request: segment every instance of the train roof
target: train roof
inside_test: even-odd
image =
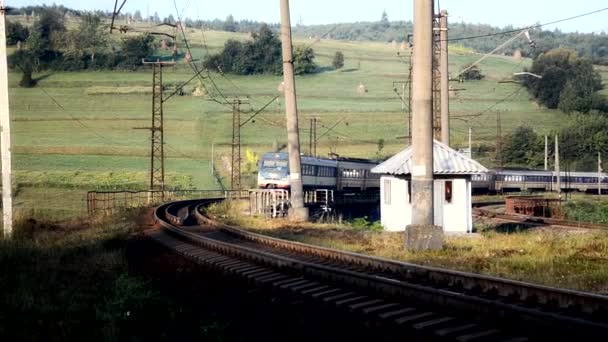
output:
[[[550,176],[555,175],[555,171],[543,170],[494,170],[494,174],[507,175],[517,175],[538,176]],[[560,174],[561,176],[582,177],[597,177],[598,173],[596,172],[571,172],[561,171]],[[606,173],[601,173],[601,177],[606,177]]]
[[[328,158],[309,156],[305,155],[301,155],[301,158],[311,160],[333,162],[334,164],[341,161],[343,162],[347,162],[364,163],[377,165],[379,163],[372,160],[360,158],[342,157]],[[262,155],[262,159],[288,159],[288,152],[267,152]]]

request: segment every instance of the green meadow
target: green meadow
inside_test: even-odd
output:
[[[148,180],[150,132],[139,128],[150,126],[152,101],[151,94],[152,73],[150,69],[132,71],[43,73],[34,76],[40,79],[37,87],[29,89],[17,87],[21,74],[11,71],[9,78],[13,152],[18,209],[26,211],[34,208],[57,209],[59,217],[82,211],[84,194],[89,190],[128,189],[146,189]],[[407,146],[408,118],[392,82],[408,80],[410,50],[397,50],[390,44],[375,42],[315,41],[300,37],[294,44],[313,46],[320,70],[317,74],[297,77],[297,87],[302,149],[308,152],[310,118],[318,117],[318,152],[322,157],[331,152],[354,157],[378,157],[378,139],[384,139],[383,156],[390,156]],[[232,110],[229,105],[219,103],[237,97],[250,100],[242,109],[242,121],[270,102],[267,108],[242,128],[242,151],[250,150],[261,153],[283,144],[286,139],[283,99],[278,87],[282,79],[276,75],[254,76],[223,75],[214,71],[203,80],[208,92],[203,97],[190,94],[200,82],[197,78],[185,87],[186,95],[171,97],[164,106],[167,185],[172,188],[218,189],[221,184],[210,175],[211,158],[221,175],[227,175],[232,131]],[[450,84],[457,90],[450,99],[451,119],[450,133],[453,147],[466,147],[468,127],[473,130],[473,146],[492,150],[495,143],[499,114],[504,135],[519,125],[529,125],[542,134],[557,129],[565,122],[566,115],[537,106],[520,84],[510,82],[513,73],[522,70],[530,61],[498,56],[487,59],[479,65],[486,76],[484,80]],[[219,51],[228,38],[247,40],[249,35],[188,29],[188,36],[194,58],[199,61],[208,54]],[[193,69],[179,60],[176,66],[165,68],[163,78],[170,88],[193,77]],[[476,60],[482,56],[459,46],[451,46],[450,71],[453,75],[465,64]],[[345,66],[340,70],[332,70],[331,60],[337,50],[345,54]],[[491,154],[487,153],[474,156],[487,166],[492,167]],[[602,69],[602,75],[608,79],[608,70]],[[56,196],[66,191],[78,194]],[[361,84],[368,92],[357,92]]]

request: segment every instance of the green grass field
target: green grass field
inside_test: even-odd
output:
[[[38,88],[26,89],[17,86],[21,74],[12,72],[9,77],[14,165],[18,186],[27,186],[32,191],[41,191],[39,198],[29,193],[29,200],[17,200],[18,206],[23,210],[47,201],[44,188],[50,187],[83,193],[87,190],[102,189],[146,188],[150,132],[133,128],[150,126],[151,95],[144,90],[151,87],[152,73],[149,69],[135,72],[74,72],[41,74]],[[407,80],[409,51],[397,51],[388,44],[373,42],[352,42],[325,40],[318,42],[300,38],[295,43],[310,45],[315,49],[322,72],[297,78],[302,147],[307,153],[309,117],[320,118],[318,152],[325,156],[331,149],[338,154],[355,157],[375,157],[379,138],[385,140],[384,154],[388,156],[406,147],[407,117],[393,88],[393,81]],[[170,187],[215,189],[219,186],[210,173],[211,145],[215,146],[214,160],[221,173],[230,152],[231,132],[231,109],[210,100],[248,96],[251,104],[243,106],[243,120],[278,95],[277,87],[281,81],[281,76],[238,76],[213,73],[212,78],[221,92],[212,90],[207,97],[175,96],[165,103],[166,170]],[[460,90],[451,100],[451,134],[453,147],[465,147],[467,127],[473,127],[473,145],[494,146],[497,114],[501,115],[503,135],[522,124],[534,127],[541,134],[557,129],[565,122],[566,114],[538,107],[517,83],[498,83],[530,64],[529,60],[518,61],[507,57],[492,57],[480,64],[486,80],[451,84]],[[242,127],[243,154],[246,149],[265,153],[286,140],[283,100],[281,96],[253,121]],[[201,59],[209,52],[219,51],[227,38],[248,39],[247,35],[207,31],[203,34],[209,49],[204,49],[202,32],[188,29],[194,59]],[[455,46],[450,65],[451,73],[482,56]],[[164,80],[168,83],[184,82],[193,75],[193,70],[181,62],[177,67],[165,69]],[[340,71],[331,70],[331,58],[337,50],[345,54],[345,67]],[[488,166],[492,166],[488,155],[476,156]],[[356,89],[361,83],[368,89],[367,93],[359,95]],[[326,134],[327,128],[342,120],[334,129]],[[602,75],[608,79],[608,70],[602,69]],[[199,82],[195,81],[187,89],[193,89]]]

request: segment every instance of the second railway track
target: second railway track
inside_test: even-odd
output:
[[[555,340],[569,340],[582,337],[588,340],[598,340],[608,332],[608,296],[558,289],[492,277],[416,265],[267,237],[217,223],[205,216],[204,211],[207,205],[218,200],[201,200],[170,203],[157,208],[154,215],[164,229],[151,232],[151,236],[178,252],[198,262],[221,269],[261,286],[268,287],[345,309],[357,315],[364,315],[368,320],[406,329],[413,333],[440,339],[463,341],[512,341],[543,340],[549,337]]]

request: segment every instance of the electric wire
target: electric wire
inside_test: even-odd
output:
[[[572,20],[591,15],[602,12],[608,10],[608,7],[589,12],[574,16],[545,23],[533,25],[517,29],[503,31],[495,33],[491,33],[480,35],[470,36],[466,37],[452,38],[447,39],[447,41],[458,41],[489,37],[493,36],[502,35],[506,34],[519,32],[523,30],[528,30],[541,27],[555,24],[567,21]]]

